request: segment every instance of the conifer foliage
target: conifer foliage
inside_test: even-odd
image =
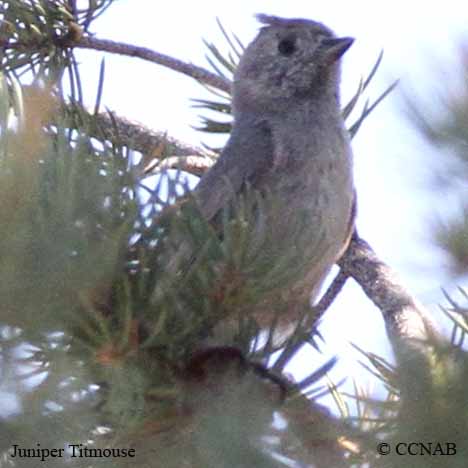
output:
[[[385,401],[371,400],[357,386],[355,395],[347,397],[325,376],[335,363],[333,359],[298,382],[284,370],[302,347],[318,352],[318,321],[348,276],[354,275],[345,258],[337,279],[316,307],[297,303],[285,293],[288,283],[301,274],[308,260],[300,223],[291,227],[291,237],[273,253],[263,251],[270,232],[262,221],[265,209],[281,214],[281,202],[273,194],[261,198],[252,189],[223,213],[216,229],[202,218],[188,192],[185,172],[204,173],[217,152],[197,149],[100,109],[105,70],[102,64],[94,110],[84,108],[80,69],[74,55],[75,48],[117,51],[167,65],[220,92],[214,100],[196,101],[203,109],[229,114],[229,78],[242,51],[241,40],[223,31],[231,52],[225,56],[212,44],[207,44],[215,73],[131,46],[99,39],[91,34],[94,22],[114,1],[13,0],[0,2],[0,302],[0,466],[140,467],[435,466],[432,456],[414,457],[380,456],[375,447],[383,440],[393,448],[400,442],[455,443],[459,451],[452,466],[466,466],[462,453],[468,420],[459,410],[465,407],[468,362],[461,337],[466,331],[466,310],[452,300],[448,312],[454,322],[454,336],[450,344],[434,333],[429,341],[410,340],[405,334],[388,331],[393,344],[398,344],[397,364],[392,366],[383,359],[364,351],[371,371],[389,392]],[[342,113],[353,116],[380,63],[381,57]],[[302,320],[281,340],[281,316],[294,306]],[[376,105],[391,91],[393,85],[372,104],[367,101],[349,131],[353,136]],[[316,398],[326,393],[332,395],[342,418],[334,417]],[[265,322],[249,312],[260,303],[276,312]],[[230,126],[205,117],[201,130],[228,131]],[[182,243],[198,254],[190,259],[177,254]],[[147,183],[148,174],[159,176],[155,187]],[[389,286],[384,293],[404,295]],[[362,260],[355,249],[356,265]],[[369,280],[368,296],[374,293]]]

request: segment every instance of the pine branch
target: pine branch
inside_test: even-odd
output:
[[[401,283],[390,267],[380,260],[366,241],[360,238],[355,230],[352,240],[345,253],[338,263],[343,271],[354,279],[361,287],[367,296],[377,307],[381,311],[389,339],[399,366],[397,385],[400,393],[401,404],[400,409],[403,420],[407,414],[427,415],[427,406],[432,399],[427,395],[433,385],[435,372],[434,364],[436,360],[438,346],[445,341],[437,330],[428,313],[410,294]],[[419,421],[417,416],[414,421]]]
[[[340,263],[344,273],[339,278],[344,280],[349,273],[361,285],[368,296],[382,311],[389,334],[394,337],[407,338],[427,338],[429,334],[434,334],[433,326],[429,322],[424,311],[394,278],[387,266],[377,258],[366,242],[356,236]],[[162,65],[191,77],[204,84],[230,93],[230,80],[202,68],[146,48],[78,34],[73,34],[54,42],[56,46],[85,48],[141,58]],[[99,127],[112,131],[118,129],[117,135],[134,142],[134,148],[145,154],[154,153],[154,148],[171,143],[179,153],[177,156],[195,156],[191,159],[172,158],[163,163],[164,167],[184,167],[201,176],[211,166],[201,151],[173,140],[158,132],[153,132],[125,119],[100,113],[97,117]],[[18,48],[33,46],[29,40],[27,45],[20,42],[0,41],[4,48]],[[162,167],[158,159],[147,164],[144,172],[149,172],[158,167]],[[44,43],[36,43],[36,47],[45,47]]]
[[[22,39],[13,39],[9,36],[0,37],[0,48],[7,52],[11,50],[19,53],[26,52],[30,55],[31,51],[49,53],[52,44],[59,49],[78,48],[89,49],[133,57],[137,57],[163,66],[190,77],[205,85],[225,92],[230,93],[231,81],[227,78],[211,72],[199,66],[180,60],[145,47],[136,46],[132,44],[97,38],[89,35],[84,35],[81,27],[74,22],[70,22],[68,32],[61,35],[51,35],[47,36],[39,34]]]
[[[155,157],[155,149],[164,146],[166,152],[172,155],[181,157],[188,156],[198,156],[202,157],[206,156],[206,152],[194,146],[188,144],[169,136],[163,132],[153,130],[136,121],[131,121],[124,117],[106,113],[100,113],[95,116],[83,109],[82,112],[86,112],[89,118],[93,120],[95,124],[90,129],[90,136],[99,137],[104,133],[110,138],[119,138],[120,142],[125,141],[135,150],[149,156]],[[73,116],[73,109],[70,110]]]
[[[138,166],[142,168],[142,174],[148,174],[167,169],[179,169],[201,177],[212,165],[214,161],[214,157],[204,150],[188,144],[169,136],[164,132],[153,130],[136,121],[131,121],[112,112],[104,112],[96,114],[90,112],[78,103],[67,103],[59,97],[54,96],[54,106],[62,109],[66,117],[66,123],[72,128],[79,129],[86,125],[86,131],[89,136],[100,140],[104,138],[117,146],[125,145],[136,151],[142,153],[143,157]],[[63,125],[61,114],[54,113],[46,119],[46,125]],[[27,93],[30,87],[25,86],[24,89]]]

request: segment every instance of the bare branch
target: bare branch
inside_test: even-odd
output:
[[[341,269],[335,277],[330,285],[322,296],[317,304],[312,307],[313,311],[310,315],[314,317],[314,323],[317,324],[324,314],[341,291],[344,285],[349,277],[348,273]]]
[[[213,73],[203,68],[154,51],[148,48],[102,39],[88,36],[84,36],[74,43],[73,47],[98,50],[132,57],[136,57],[161,65],[188,76],[206,85],[211,86],[220,90],[230,93],[231,84],[229,80]]]
[[[349,277],[347,273],[342,270],[341,269],[320,299],[318,303],[313,306],[303,325],[303,329],[310,331],[310,335],[312,336],[312,330],[316,329],[321,318],[340,292]],[[273,367],[278,372],[283,372],[286,366],[303,346],[304,344],[303,336],[293,336],[290,341],[280,354]]]
[[[435,339],[438,335],[428,313],[409,293],[403,286],[393,271],[384,262],[379,259],[368,243],[359,237],[355,232],[346,252],[338,263],[344,273],[352,277],[361,287],[372,302],[379,308],[382,313],[390,340],[399,339],[404,342]]]
[[[210,169],[216,159],[208,156],[191,155],[181,157],[177,156],[164,158],[163,160],[153,159],[144,169],[144,173],[149,174],[152,172],[156,173],[166,169],[178,169],[200,177]]]

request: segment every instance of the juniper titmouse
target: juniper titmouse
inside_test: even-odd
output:
[[[330,29],[320,23],[303,19],[286,19],[259,14],[258,19],[264,25],[255,39],[246,49],[235,72],[232,89],[232,101],[234,120],[231,136],[217,162],[202,179],[194,193],[204,216],[211,221],[235,194],[242,192],[247,185],[261,192],[267,190],[281,197],[286,208],[279,218],[266,219],[278,236],[287,236],[287,227],[294,224],[299,213],[307,213],[308,221],[305,226],[315,252],[303,278],[294,288],[299,295],[315,298],[324,278],[347,246],[354,224],[354,196],[352,170],[352,157],[349,139],[342,119],[339,98],[340,59],[353,42],[351,38],[336,38]]]

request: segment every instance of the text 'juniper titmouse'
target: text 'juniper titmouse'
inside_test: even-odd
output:
[[[314,250],[304,276],[293,288],[297,295],[314,299],[326,275],[347,246],[354,226],[354,195],[352,169],[352,156],[348,134],[342,118],[339,97],[340,59],[354,41],[351,37],[338,38],[325,26],[317,22],[303,19],[286,19],[258,14],[257,19],[264,25],[255,39],[246,49],[235,72],[232,88],[232,101],[234,121],[231,135],[219,159],[200,182],[194,193],[204,217],[211,220],[239,193],[248,186],[260,192],[266,190],[282,198],[285,207],[280,216],[267,218],[266,222],[278,239],[288,235],[288,227],[295,224],[299,214],[306,214],[305,231]]]

